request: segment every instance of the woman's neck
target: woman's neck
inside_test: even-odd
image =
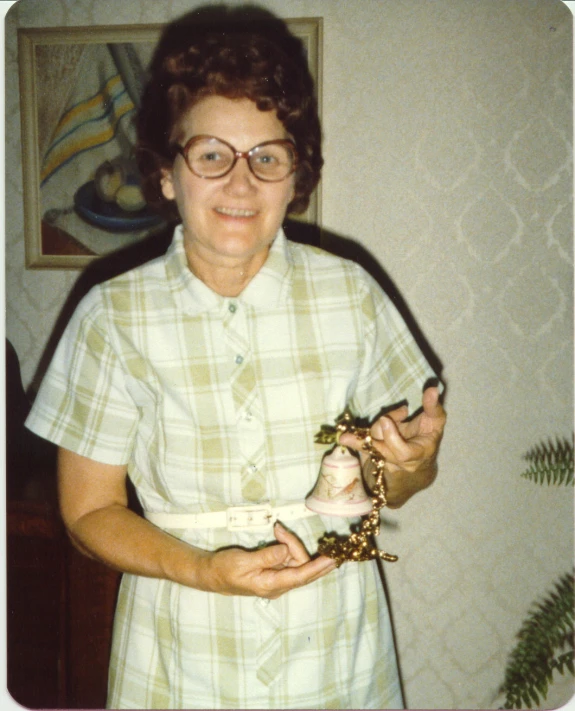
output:
[[[206,284],[213,291],[221,296],[230,297],[235,297],[239,295],[258,272],[266,261],[270,248],[244,259],[227,258],[207,258],[191,249],[186,250],[188,265],[193,274]]]

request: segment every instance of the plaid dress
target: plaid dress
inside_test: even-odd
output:
[[[109,464],[126,464],[144,511],[195,514],[266,501],[275,506],[302,500],[314,488],[325,447],[314,443],[314,434],[349,407],[356,415],[372,419],[383,408],[406,399],[413,408],[419,407],[424,383],[434,375],[400,316],[373,280],[357,265],[314,248],[288,242],[280,230],[265,265],[237,298],[220,297],[194,276],[187,265],[180,226],[166,255],[93,289],[78,307],[58,348],[26,424],[37,434],[81,455]],[[113,708],[261,709],[266,708],[402,708],[402,700],[387,605],[376,563],[347,564],[323,578],[274,600],[207,593],[162,580],[124,574],[117,607],[110,670],[108,707]],[[274,540],[271,527],[266,531],[190,530],[169,532],[207,551],[236,544],[250,549]],[[324,531],[349,532],[350,519],[317,516],[283,523],[301,538],[311,555]]]

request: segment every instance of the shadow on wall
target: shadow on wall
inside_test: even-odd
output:
[[[164,254],[171,241],[174,227],[173,223],[160,233],[129,247],[94,261],[83,271],[69,295],[57,320],[28,391],[28,397],[33,400],[52,358],[57,345],[72,315],[82,298],[95,286]],[[288,219],[284,224],[285,235],[292,241],[313,246],[328,245],[327,251],[360,264],[378,283],[391,299],[410,329],[419,346],[437,375],[441,374],[442,366],[438,358],[427,342],[420,328],[394,283],[371,253],[356,241],[306,223]]]

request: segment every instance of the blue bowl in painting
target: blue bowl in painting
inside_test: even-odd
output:
[[[93,181],[89,181],[79,188],[74,197],[74,203],[77,213],[85,220],[91,224],[103,229],[114,232],[136,231],[153,227],[162,224],[162,218],[145,207],[139,211],[129,212],[122,209],[116,203],[103,201],[98,195]]]

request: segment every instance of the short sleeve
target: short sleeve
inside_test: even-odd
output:
[[[407,325],[392,301],[369,275],[364,274],[366,289],[361,304],[361,308],[365,342],[365,354],[357,384],[350,406],[356,416],[372,420],[383,410],[401,404],[407,404],[410,416],[421,407],[423,390],[432,380],[442,388],[438,376],[428,362]]]
[[[139,417],[138,409],[127,389],[126,375],[113,344],[114,333],[108,322],[98,286],[81,302],[64,332],[26,422],[27,427],[40,436],[62,447],[99,462],[119,465],[128,463],[133,446]]]

